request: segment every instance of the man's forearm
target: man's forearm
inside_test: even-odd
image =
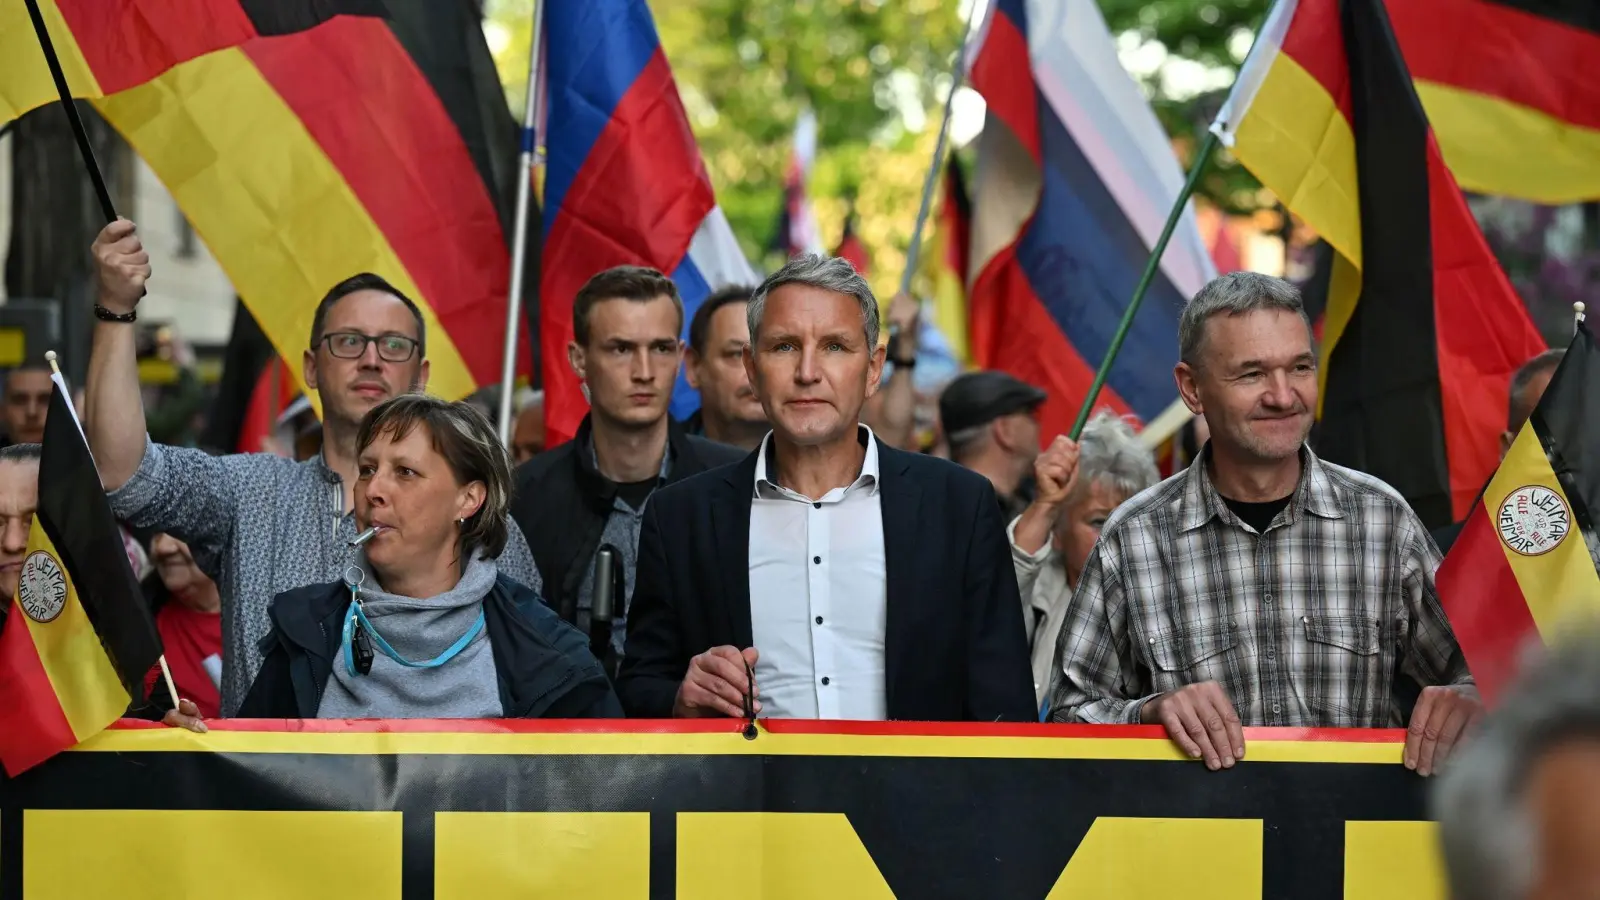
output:
[[[884,397],[880,409],[880,421],[873,426],[879,437],[894,448],[915,452],[917,448],[914,431],[915,405],[916,401],[910,372],[897,368],[884,389]]]
[[[133,324],[101,321],[96,323],[85,391],[87,438],[107,491],[118,489],[134,475],[144,454],[146,427],[138,374],[135,332]]]

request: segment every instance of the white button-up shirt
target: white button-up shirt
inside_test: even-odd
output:
[[[749,539],[751,617],[754,646],[760,653],[754,670],[764,717],[879,720],[887,718],[885,676],[886,574],[877,444],[869,428],[860,426],[867,449],[860,474],[853,483],[814,500],[777,484],[770,433],[758,452]]]

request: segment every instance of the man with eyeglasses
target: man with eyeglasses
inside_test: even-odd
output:
[[[355,535],[353,492],[357,478],[356,439],[360,421],[369,410],[397,394],[424,389],[428,374],[423,316],[414,302],[380,276],[362,272],[334,286],[317,304],[303,361],[303,377],[322,402],[324,440],[321,453],[303,462],[265,453],[213,457],[202,451],[158,445],[149,440],[139,386],[133,324],[151,267],[132,222],[120,219],[104,227],[91,249],[98,269],[95,331],[87,381],[86,432],[115,514],[135,527],[168,533],[188,544],[198,565],[221,587],[224,643],[222,714],[235,712],[262,661],[258,644],[270,629],[267,607],[278,592],[338,580],[354,558],[347,544]],[[538,591],[543,586],[524,538],[513,521],[508,544],[498,561],[500,572]]]

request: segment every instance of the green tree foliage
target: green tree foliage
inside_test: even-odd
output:
[[[872,256],[874,283],[892,285],[898,278],[953,61],[963,28],[955,0],[650,0],[656,23],[720,202],[750,259],[771,264],[768,250],[775,237],[795,120],[808,105],[817,114],[819,145],[811,186],[823,241],[830,246],[838,240],[851,199],[856,200],[857,230]],[[492,43],[512,101],[520,105],[526,74],[530,0],[493,0],[488,5]]]
[[[1252,39],[1269,12],[1273,0],[1100,0],[1101,9],[1113,34],[1124,35],[1119,43],[1131,43],[1135,34],[1141,42],[1158,44],[1165,52],[1165,63],[1140,79],[1168,133],[1195,149],[1225,98]],[[1218,154],[1198,188],[1201,195],[1229,212],[1252,212],[1263,200],[1259,182],[1224,152]],[[1214,71],[1206,83],[1220,81],[1222,85],[1195,91],[1192,81],[1173,77],[1175,70],[1193,71],[1194,64]]]

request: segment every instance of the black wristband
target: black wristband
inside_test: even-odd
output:
[[[96,303],[93,308],[95,316],[102,321],[122,323],[134,323],[137,318],[136,310],[125,313],[116,313]]]
[[[890,361],[896,369],[901,369],[910,370],[915,368],[916,362],[915,356],[912,359],[903,361],[896,359],[891,359]]]

